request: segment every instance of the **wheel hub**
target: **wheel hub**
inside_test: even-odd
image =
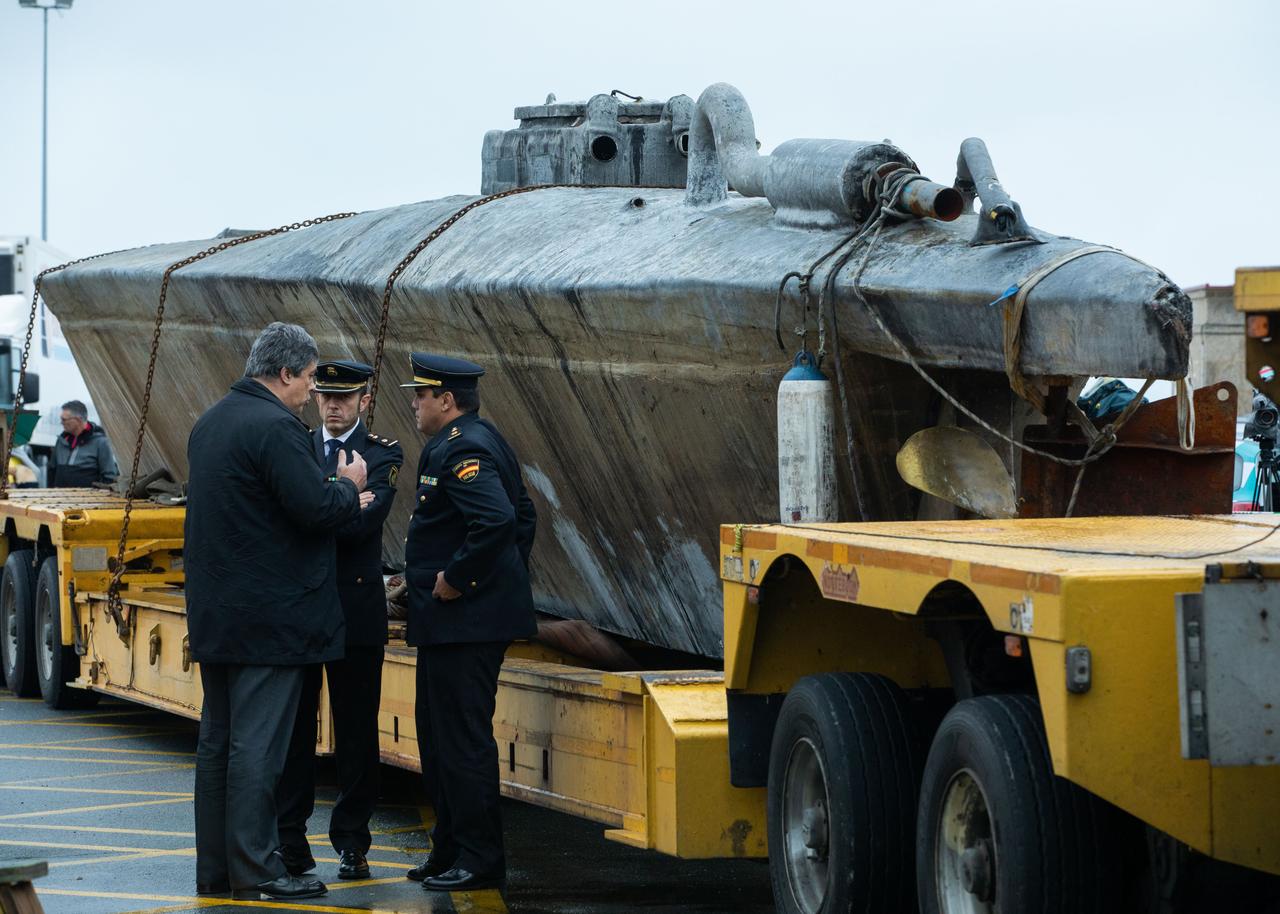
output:
[[[972,771],[964,769],[953,776],[944,793],[935,849],[934,872],[937,883],[941,914],[994,914],[998,884],[998,849],[995,844],[989,808],[983,788]]]
[[[784,843],[783,851],[788,881],[797,908],[807,914],[815,914],[822,910],[828,893],[830,832],[829,813],[830,804],[826,777],[819,751],[810,738],[801,738],[793,745],[783,778],[781,820]]]

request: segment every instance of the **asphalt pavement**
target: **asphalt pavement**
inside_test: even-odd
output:
[[[403,875],[428,853],[430,814],[415,775],[385,767],[382,802],[375,817],[370,880],[341,881],[336,878],[337,859],[324,837],[335,793],[332,766],[321,762],[317,809],[309,828],[317,864],[316,876],[330,884],[326,897],[299,902],[241,901],[195,895],[192,797],[196,724],[128,703],[104,700],[95,710],[54,712],[39,700],[20,699],[0,694],[0,859],[37,858],[49,861],[49,874],[35,883],[46,914],[158,914],[162,912],[230,912],[247,907],[283,911],[419,914],[423,912],[517,912],[521,914],[766,914],[773,911],[766,863],[751,860],[683,861],[605,841],[602,826],[514,801],[503,802],[509,869],[506,890],[469,893],[428,893]]]

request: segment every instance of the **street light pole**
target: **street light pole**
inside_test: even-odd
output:
[[[50,8],[62,10],[70,9],[74,0],[19,0],[20,7],[41,9],[43,16],[43,62],[42,85],[42,138],[41,161],[41,240],[48,242],[47,224],[47,145],[48,123],[48,16]]]
[[[47,227],[47,137],[48,115],[48,17],[49,11],[48,7],[43,7],[43,67],[42,90],[42,150],[41,213],[41,240],[47,242],[48,238]]]

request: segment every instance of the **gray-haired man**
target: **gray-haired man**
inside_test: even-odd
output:
[[[96,482],[114,483],[118,475],[117,463],[104,430],[89,421],[87,407],[82,401],[72,400],[62,404],[60,418],[63,431],[55,442],[53,466],[50,470],[49,487],[87,487]]]
[[[299,326],[276,322],[267,327],[254,342],[243,377],[195,423],[188,444],[190,475],[185,534],[187,614],[192,658],[198,661],[204,690],[195,786],[197,891],[206,895],[233,891],[240,897],[302,898],[325,893],[322,882],[289,876],[278,850],[275,798],[307,666],[342,657],[345,623],[336,588],[334,530],[357,517],[370,497],[362,494],[367,471],[359,454],[339,458],[335,482],[328,479],[316,459],[309,431],[296,414],[308,402],[315,381],[316,342]]]

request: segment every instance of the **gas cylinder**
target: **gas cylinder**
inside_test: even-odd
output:
[[[831,522],[836,520],[837,501],[834,456],[834,414],[832,384],[819,368],[816,357],[809,351],[801,351],[779,385],[777,403],[778,469],[780,520],[784,523]]]

